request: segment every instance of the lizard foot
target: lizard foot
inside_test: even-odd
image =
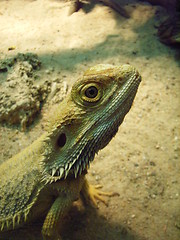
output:
[[[119,196],[119,194],[115,192],[105,192],[98,189],[102,188],[102,186],[100,185],[90,185],[88,184],[87,188],[83,195],[84,199],[87,205],[87,203],[88,203],[93,206],[97,208],[98,208],[97,201],[98,200],[105,204],[107,207],[108,205],[108,203],[103,196],[108,196],[110,197],[115,196]]]

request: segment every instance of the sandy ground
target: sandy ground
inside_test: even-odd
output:
[[[0,59],[6,59],[21,53],[36,53],[41,61],[41,69],[35,71],[36,79],[42,83],[49,80],[59,79],[66,82],[69,90],[78,77],[90,66],[100,63],[108,63],[117,65],[125,63],[129,63],[135,66],[141,74],[143,79],[132,109],[121,126],[116,136],[107,147],[100,152],[92,164],[88,176],[92,184],[102,184],[104,190],[117,192],[121,195],[108,199],[109,206],[107,207],[100,203],[98,211],[86,209],[74,206],[66,218],[61,232],[64,240],[176,240],[180,239],[180,173],[179,169],[180,145],[180,128],[179,124],[180,114],[180,72],[177,51],[161,44],[156,36],[157,30],[156,26],[163,20],[166,15],[164,9],[140,2],[130,1],[129,5],[125,6],[130,15],[129,19],[124,18],[109,8],[99,4],[87,6],[82,10],[68,17],[69,2],[51,0],[17,0],[7,1],[0,0]],[[43,133],[43,114],[49,111],[52,105],[48,100],[35,120],[24,132],[20,126],[11,126],[3,122],[0,127],[0,146],[1,162],[7,159],[29,144]],[[33,224],[22,229],[0,236],[0,240],[17,240],[22,239],[41,240],[40,230],[41,224]],[[7,73],[0,72],[0,83],[2,87],[7,77]]]

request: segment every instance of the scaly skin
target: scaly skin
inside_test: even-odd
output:
[[[40,216],[45,216],[42,233],[44,239],[56,240],[61,238],[58,232],[57,226],[69,209],[74,201],[81,197],[85,203],[96,203],[96,199],[104,201],[101,195],[112,195],[104,193],[89,185],[85,176],[90,163],[94,158],[95,154],[101,149],[105,147],[116,133],[125,116],[130,109],[138,88],[141,79],[139,74],[134,68],[129,65],[123,65],[119,67],[115,67],[111,65],[97,65],[84,73],[83,77],[76,82],[73,86],[71,92],[67,97],[54,111],[48,122],[48,128],[42,136],[21,152],[0,165],[0,231],[7,231],[11,229],[18,228],[26,222],[30,222]]]

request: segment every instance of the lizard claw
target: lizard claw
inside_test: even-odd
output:
[[[91,205],[92,205],[97,208],[98,208],[97,200],[101,201],[103,203],[107,206],[108,206],[108,203],[103,196],[108,196],[110,197],[115,196],[119,196],[119,194],[115,192],[105,192],[98,189],[102,188],[102,185],[88,185],[87,191],[83,192],[84,193],[83,195],[85,202],[90,204]]]

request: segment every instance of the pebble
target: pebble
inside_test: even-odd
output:
[[[155,196],[157,195],[153,194],[152,193],[151,198],[155,199],[157,197]]]
[[[158,144],[154,147],[157,149],[161,148],[160,147],[160,145]]]
[[[45,71],[46,74],[50,74],[52,72],[49,70],[50,69],[46,70]]]
[[[178,141],[178,136],[175,136],[174,139],[174,141]]]
[[[96,175],[95,178],[96,181],[100,180],[102,178],[98,175]]]
[[[180,198],[179,197],[179,193],[176,193],[175,196],[176,199]]]

